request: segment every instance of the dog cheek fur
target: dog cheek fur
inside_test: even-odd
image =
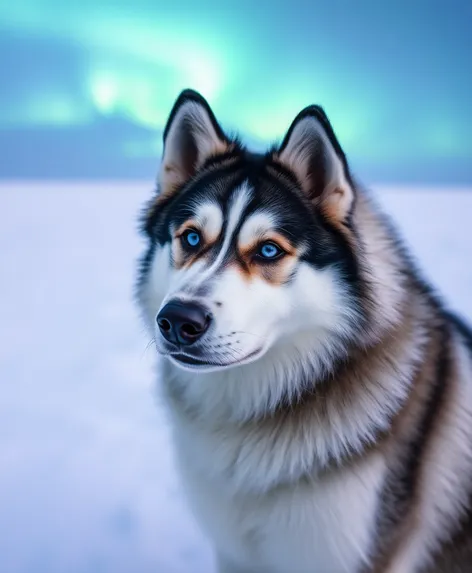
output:
[[[356,315],[355,304],[350,305],[348,296],[339,279],[335,268],[315,269],[305,263],[301,263],[290,281],[283,285],[273,285],[260,278],[255,278],[250,281],[244,280],[236,270],[227,269],[214,284],[212,299],[222,303],[217,315],[217,329],[223,333],[231,331],[240,331],[257,335],[267,341],[274,341],[280,338],[307,330],[322,337],[327,333],[348,334]]]
[[[170,263],[170,243],[163,246],[155,246],[153,250],[153,255],[138,286],[137,295],[141,310],[142,317],[149,333],[153,336],[155,335],[155,320],[160,307],[168,291],[172,278],[172,269]]]
[[[278,321],[288,319],[290,312],[290,304],[282,288],[273,286],[260,278],[255,278],[249,281],[245,280],[236,269],[232,268],[223,272],[214,284],[212,299],[221,302],[221,307],[217,310],[216,321],[216,327],[222,334],[234,331],[241,332],[241,336],[248,335],[248,345],[264,343],[271,339]]]

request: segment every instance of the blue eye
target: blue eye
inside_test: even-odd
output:
[[[188,246],[192,248],[195,248],[199,246],[201,241],[201,238],[199,233],[195,231],[187,231],[183,236],[183,238]]]
[[[259,256],[265,259],[274,259],[281,255],[283,252],[276,244],[271,242],[267,242],[262,245],[259,250]]]

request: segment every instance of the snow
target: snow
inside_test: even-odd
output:
[[[0,185],[2,224],[0,228],[0,340],[0,573],[209,573],[214,570],[211,549],[186,509],[174,469],[165,412],[155,397],[153,370],[154,357],[132,301],[134,264],[143,244],[136,231],[136,216],[153,185],[145,183],[16,183]],[[468,227],[472,210],[472,190],[448,189],[439,190],[383,189],[377,195],[396,220],[428,274],[457,309],[472,321],[472,245]]]

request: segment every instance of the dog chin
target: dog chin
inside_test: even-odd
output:
[[[185,353],[162,353],[162,355],[170,361],[174,365],[181,369],[188,371],[203,373],[219,371],[237,367],[253,362],[260,358],[266,352],[266,348],[259,348],[246,355],[246,357],[230,362],[213,362],[209,357],[208,361],[201,357],[197,358]]]

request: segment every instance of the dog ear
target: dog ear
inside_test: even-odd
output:
[[[223,154],[229,150],[230,143],[224,134],[206,100],[198,93],[192,90],[184,90],[177,99],[173,107],[164,131],[164,150],[158,178],[160,195],[168,197],[179,187],[191,179],[208,158],[218,154]]]
[[[300,112],[291,125],[280,147],[273,158],[280,164],[294,173],[302,189],[313,203],[318,206],[331,220],[342,223],[348,219],[353,207],[355,195],[348,168],[346,159],[327,117],[322,108],[318,106],[309,106]]]

